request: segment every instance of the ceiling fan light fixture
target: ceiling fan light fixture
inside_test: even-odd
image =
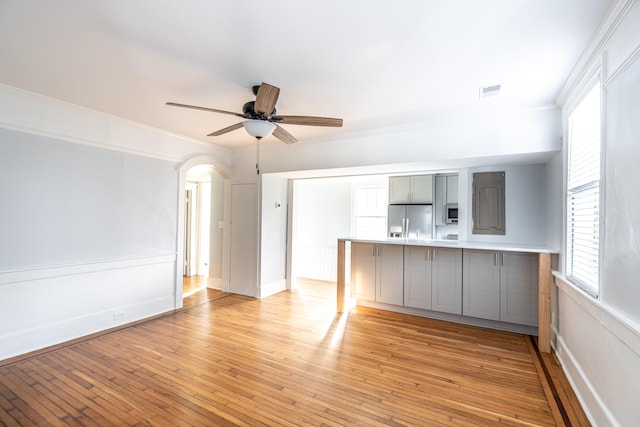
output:
[[[258,138],[263,138],[271,135],[276,127],[273,123],[263,120],[246,120],[242,123],[246,131],[252,136]]]

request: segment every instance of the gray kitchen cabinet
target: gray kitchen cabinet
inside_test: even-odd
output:
[[[351,257],[352,263],[351,278],[355,298],[390,304],[403,305],[403,245],[394,245],[354,242],[351,246]]]
[[[411,176],[401,176],[397,177],[389,177],[389,204],[399,204],[410,203],[411,193]]]
[[[463,315],[531,326],[537,326],[538,300],[538,256],[534,253],[506,252],[464,249],[463,254]]]
[[[376,277],[376,301],[379,302],[397,305],[403,305],[403,246],[399,245],[387,245],[377,244]]]
[[[442,226],[447,225],[446,220],[446,206],[450,204],[458,204],[458,175],[435,175],[435,192],[433,200],[434,208],[434,221],[436,226]]]
[[[446,204],[458,204],[458,175],[447,175],[446,178]]]
[[[432,269],[431,278],[431,310],[457,314],[462,314],[462,249],[436,247],[432,249],[431,265]]]
[[[463,250],[463,314],[474,317],[495,320],[500,320],[500,267],[498,263],[499,252],[482,250]]]
[[[417,246],[405,246],[404,253],[404,306],[431,310],[432,277],[431,256],[432,248]]]
[[[435,247],[405,246],[404,282],[404,305],[408,307],[425,309],[456,314],[461,314],[462,270],[462,250],[458,249]]]
[[[354,243],[351,244],[351,281],[353,292],[355,298],[375,301],[376,268],[376,263],[375,250],[376,244],[372,243]]]
[[[501,286],[500,305],[500,321],[533,326],[538,326],[538,254],[510,252],[501,252],[501,265],[500,282]]]
[[[433,203],[433,179],[432,175],[416,175],[414,176],[398,176],[389,178],[389,204],[429,204]]]
[[[434,208],[434,221],[436,226],[442,226],[446,225],[446,209],[445,209],[447,202],[447,177],[443,175],[436,175],[435,180]]]

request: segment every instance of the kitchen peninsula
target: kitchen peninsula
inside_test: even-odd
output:
[[[540,245],[525,245],[442,240],[390,238],[376,239],[338,238],[337,283],[337,312],[345,311],[347,241],[351,243],[351,269],[350,294],[359,300],[357,304],[427,317],[516,331],[538,335],[538,345],[541,352],[550,352],[550,304],[551,256],[559,251]]]

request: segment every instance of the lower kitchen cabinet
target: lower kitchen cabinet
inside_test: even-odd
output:
[[[470,316],[487,319],[532,326],[537,326],[538,300],[538,255],[534,253],[507,252],[465,249],[463,257],[463,314]]]
[[[375,301],[375,296],[376,268],[375,247],[378,245],[371,243],[354,243],[351,244],[351,281],[353,292],[355,298]]]
[[[431,248],[420,246],[405,246],[404,253],[404,305],[408,307],[431,310],[432,277],[431,256]]]
[[[438,312],[447,313],[535,327],[538,323],[538,253],[533,253],[387,244],[360,242],[353,242],[351,246],[351,279],[353,294],[357,299]]]
[[[405,246],[404,275],[404,305],[408,307],[425,309],[456,314],[462,314],[461,298],[462,288],[462,250],[458,249],[412,246]]]
[[[351,274],[354,293],[356,298],[397,305],[403,305],[403,245],[396,245],[354,242],[351,246],[352,270]]]
[[[501,252],[501,272],[500,281],[501,285],[500,302],[500,321],[533,326],[538,326],[538,281],[539,277],[538,262],[538,254],[511,252]]]
[[[433,248],[431,264],[432,268],[432,310],[437,311],[455,314],[462,314],[462,249],[444,248]]]
[[[465,315],[492,320],[500,320],[500,267],[498,263],[499,252],[480,250],[464,250],[463,259],[463,312]]]

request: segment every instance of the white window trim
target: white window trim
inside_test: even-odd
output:
[[[388,196],[388,185],[386,186],[381,183],[380,184],[366,183],[361,183],[357,182],[352,184],[351,197],[351,235],[356,237],[356,224],[357,220],[356,203],[356,199],[358,190],[363,189],[384,189],[386,195]],[[375,217],[383,218],[385,223],[384,227],[385,231],[387,228],[387,214],[385,211],[384,215],[377,216]],[[379,237],[383,238],[385,234],[386,236],[386,231]],[[388,198],[385,204],[388,205]],[[375,216],[367,216],[369,217],[373,217]]]
[[[563,112],[563,208],[562,233],[562,242],[563,252],[560,265],[566,282],[586,293],[595,299],[601,298],[602,292],[602,264],[604,249],[605,186],[605,172],[604,168],[605,162],[605,118],[606,88],[602,79],[603,72],[602,63],[598,63],[593,65],[583,82],[575,92],[571,100],[564,105]],[[599,241],[598,256],[599,270],[597,288],[595,292],[590,286],[586,286],[570,277],[567,270],[568,255],[567,204],[568,189],[569,133],[568,124],[570,115],[585,98],[596,84],[600,84],[600,102],[601,106],[600,113],[601,126],[600,131],[600,167],[599,190]]]

